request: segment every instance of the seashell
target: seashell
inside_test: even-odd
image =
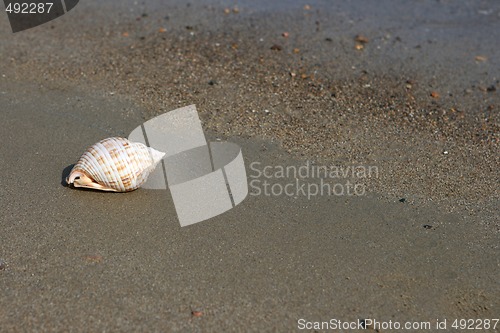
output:
[[[141,143],[132,142],[127,139],[118,137],[112,137],[100,141],[89,148],[85,152],[74,166],[66,180],[68,185],[73,184],[74,187],[80,187],[106,191],[123,192],[133,191],[145,183],[149,174],[154,170],[165,154]]]

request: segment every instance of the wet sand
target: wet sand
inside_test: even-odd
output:
[[[327,3],[290,3],[278,8],[239,2],[236,12],[232,2],[209,2],[136,5],[128,1],[119,6],[88,1],[48,25],[12,35],[6,21],[1,21],[0,105],[1,141],[0,241],[0,326],[7,331],[295,331],[301,318],[311,321],[374,319],[381,321],[431,321],[460,318],[496,318],[500,312],[498,183],[499,51],[494,42],[498,38],[500,8],[493,2],[453,4],[445,1],[394,6],[388,11],[377,11],[366,2],[327,8]],[[249,165],[300,166],[308,161],[325,166],[375,165],[379,170],[378,177],[357,179],[367,189],[365,196],[249,196],[242,204],[222,215],[186,228],[180,228],[169,192],[142,190],[124,194],[72,190],[62,185],[65,174],[86,147],[108,136],[124,136],[144,121],[169,110],[196,103],[208,138],[235,142],[242,147],[249,177],[255,173]],[[356,42],[356,35],[366,36],[368,43]],[[281,184],[295,180],[289,178],[271,180]]]

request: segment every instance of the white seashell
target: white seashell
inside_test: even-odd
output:
[[[124,138],[116,137],[112,137],[100,141],[89,148],[85,152],[74,166],[66,180],[68,185],[73,184],[74,187],[81,187],[107,191],[124,192],[135,190],[145,183],[149,174],[153,171],[158,163],[164,157],[165,153],[156,150],[141,143],[132,142]]]

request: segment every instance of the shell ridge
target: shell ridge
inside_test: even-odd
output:
[[[91,165],[91,169],[94,173],[96,177],[97,178],[94,178],[95,181],[102,185],[108,186],[107,182],[106,181],[107,177],[106,172],[101,166],[98,158],[100,155],[100,153],[98,149],[100,143],[97,143],[97,144],[89,148],[88,161]]]
[[[148,176],[151,171],[150,170],[151,163],[148,156],[145,155],[147,148],[144,144],[138,143],[134,143],[133,148],[136,153],[134,157],[136,164],[139,166],[138,171],[136,174],[136,186],[140,186],[144,183]]]
[[[88,151],[83,154],[81,158],[77,164],[78,169],[79,169],[86,173],[91,178],[95,181],[97,182],[102,178],[99,173],[98,168],[96,171],[95,162],[96,162],[94,157],[93,156],[91,151]]]
[[[106,174],[106,186],[114,188],[119,187],[120,190],[125,190],[116,164],[119,160],[120,150],[124,150],[123,145],[120,141],[115,138],[110,138],[109,140],[105,140],[101,141],[101,145],[96,145],[99,150],[100,156],[102,158],[103,166],[104,166],[103,170]]]
[[[136,178],[137,180],[137,177],[136,172],[133,171],[138,169],[137,163],[136,165],[133,152],[131,145],[127,145],[129,146],[125,147],[125,151],[124,158],[126,159],[124,165],[124,177],[122,177],[123,182],[125,186],[126,189],[134,188],[137,183]]]

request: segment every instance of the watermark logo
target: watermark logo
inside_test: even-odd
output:
[[[170,189],[175,207],[181,226],[185,226],[200,222],[223,213],[234,207],[243,201],[248,194],[248,186],[245,167],[241,148],[233,143],[219,142],[213,142],[207,143],[195,105],[191,105],[163,114],[148,121],[133,130],[129,136],[129,140],[142,143],[155,149],[166,153],[163,160],[149,176],[147,181],[142,187],[148,189]]]
[[[162,161],[149,176],[147,181],[142,187],[148,189],[170,190],[181,227],[191,225],[221,214],[241,203],[248,195],[273,197],[286,196],[295,198],[302,197],[309,199],[319,196],[364,196],[366,192],[365,182],[370,178],[379,178],[378,166],[356,165],[342,166],[338,165],[322,166],[308,160],[300,165],[268,165],[255,161],[249,164],[250,174],[248,180],[241,148],[235,144],[226,142],[207,142],[195,106],[191,105],[158,116],[135,128],[129,135],[129,140],[142,143],[155,149],[166,153]]]
[[[13,33],[19,32],[24,30],[29,29],[48,22],[57,18],[63,15],[72,9],[78,4],[79,0],[60,0],[38,1],[20,1],[4,0],[5,10],[7,14]]]
[[[264,165],[260,162],[251,162],[250,167],[249,184],[251,189],[250,196],[286,196],[295,198],[304,197],[309,200],[314,197],[321,196],[362,196],[366,195],[366,186],[365,181],[369,178],[378,178],[379,171],[377,166],[355,165],[341,166],[343,165],[317,165],[309,160],[300,165]]]

